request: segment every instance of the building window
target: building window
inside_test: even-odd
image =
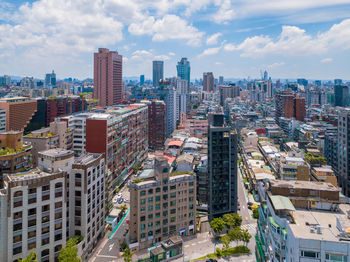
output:
[[[156,202],[160,201],[160,196],[156,196]]]
[[[145,196],[146,195],[146,191],[144,190],[143,189],[140,193],[140,196]]]
[[[148,203],[152,203],[153,201],[153,197],[149,197],[148,199]]]
[[[171,217],[171,221],[170,219],[171,222],[176,222],[176,217]]]
[[[140,204],[145,204],[146,203],[146,199],[141,199],[140,202]]]
[[[301,257],[315,258],[319,258],[320,257],[320,253],[318,252],[311,251],[307,251],[301,250]]]
[[[148,206],[148,211],[153,211],[153,204],[152,206]]]
[[[326,253],[326,261],[335,261],[344,262],[348,261],[348,259],[347,255],[343,255],[335,254]]]

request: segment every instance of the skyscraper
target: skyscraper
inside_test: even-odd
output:
[[[109,49],[103,48],[99,48],[97,53],[94,53],[94,93],[93,95],[95,99],[99,99],[99,104],[102,106],[109,106],[113,105],[120,104],[122,99],[122,60],[122,56],[115,51],[109,51]]]
[[[231,130],[231,127],[225,125],[224,120],[224,114],[214,114],[209,116],[208,141],[208,163],[209,185],[209,218],[210,220],[228,213],[236,212],[237,208],[237,133]]]
[[[300,121],[304,121],[304,119],[306,115],[306,109],[305,98],[303,97],[295,97],[294,100],[294,116],[296,120]]]
[[[180,77],[180,78],[188,81],[188,87],[190,83],[190,62],[186,59],[188,58],[182,58],[180,62],[178,62],[177,67],[177,76]]]
[[[344,109],[339,112],[338,121],[338,160],[338,179],[339,185],[342,189],[345,196],[350,197],[350,159],[349,155],[350,151],[350,147],[349,143],[350,137],[350,129],[348,128],[350,123],[350,109]]]
[[[339,106],[344,107],[348,106],[349,94],[349,90],[348,86],[339,85],[335,85],[334,88],[335,102],[335,106]]]
[[[207,72],[203,73],[203,91],[210,92],[214,91],[214,76],[212,72],[208,72],[206,73]]]
[[[223,85],[224,83],[224,77],[223,76],[219,76],[219,85]]]
[[[159,87],[159,83],[161,79],[164,79],[164,62],[162,61],[153,61],[153,86],[155,87]]]
[[[47,88],[51,89],[56,87],[56,73],[55,75],[54,70],[52,70],[52,73],[49,73],[45,75],[45,88]]]
[[[144,75],[140,75],[140,86],[143,86],[145,81],[145,76]]]
[[[279,124],[279,118],[282,117],[288,118],[292,118],[294,114],[294,94],[288,91],[282,91],[284,92],[280,92],[275,95],[275,108],[276,110],[275,115],[275,119],[278,124]]]

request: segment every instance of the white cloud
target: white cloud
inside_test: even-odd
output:
[[[205,56],[214,55],[218,53],[220,51],[221,47],[212,47],[214,48],[209,48],[204,50],[201,54],[198,55],[198,58],[204,57]]]
[[[273,63],[267,66],[268,69],[272,69],[280,67],[285,65],[285,62],[277,62]]]
[[[224,0],[220,1],[217,1],[219,7],[218,11],[211,16],[211,19],[215,22],[220,24],[224,24],[236,17],[236,13],[232,6],[231,1],[232,0]]]
[[[185,40],[187,45],[195,46],[199,46],[202,40],[204,33],[199,31],[198,29],[193,26],[189,24],[183,19],[175,15],[165,15],[163,18],[157,19],[153,16],[149,17],[141,23],[131,23],[128,29],[131,34],[138,35],[153,35],[152,40],[158,42],[174,39]]]
[[[316,54],[323,54],[333,48],[350,49],[350,19],[348,19],[334,25],[327,31],[314,36],[307,34],[305,30],[295,26],[283,26],[282,31],[278,38],[275,40],[268,36],[254,36],[246,38],[243,42],[237,45],[230,43],[226,44],[223,48],[227,51],[241,51],[241,56],[246,57],[261,57],[272,54],[276,54],[286,56],[302,56]]]
[[[215,34],[208,36],[206,42],[207,45],[213,45],[217,44],[218,40],[219,37],[222,36],[222,33],[215,33]]]
[[[170,57],[166,55],[158,55],[154,57],[154,60],[161,60],[165,61],[170,59]]]
[[[173,52],[169,52],[169,54],[168,52],[169,56],[173,56],[177,55]]]
[[[333,59],[331,58],[325,58],[319,61],[322,63],[329,63],[333,61]]]

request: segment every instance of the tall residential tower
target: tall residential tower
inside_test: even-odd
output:
[[[102,106],[109,106],[113,105],[120,104],[122,99],[122,56],[115,51],[109,51],[109,49],[103,48],[99,48],[98,52],[94,54],[94,98],[99,100],[99,104]]]

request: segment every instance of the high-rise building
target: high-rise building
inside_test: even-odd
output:
[[[335,85],[334,88],[335,102],[335,106],[345,107],[349,105],[349,88],[348,86],[340,85]]]
[[[339,185],[342,189],[344,195],[350,197],[350,143],[349,145],[350,137],[350,109],[344,109],[339,112],[338,119],[338,179]]]
[[[160,84],[160,80],[164,80],[164,62],[162,61],[153,61],[153,86],[155,87],[159,87]]]
[[[315,80],[315,85],[319,87],[322,85],[322,81],[320,80]]]
[[[219,86],[220,100],[220,105],[223,106],[224,106],[224,101],[225,103],[226,98],[234,98],[240,95],[240,88],[234,84],[232,84],[228,86]]]
[[[187,80],[188,84],[189,87],[190,83],[190,62],[186,59],[188,58],[182,58],[180,62],[178,62],[177,67],[177,76],[181,78],[182,79]]]
[[[288,91],[284,91],[282,92],[276,93],[275,98],[275,111],[276,109],[275,115],[275,119],[277,123],[279,123],[279,119],[280,117],[291,118],[294,116],[294,94]]]
[[[175,235],[188,236],[196,234],[196,176],[190,172],[174,172],[172,167],[168,163],[168,159],[164,157],[155,157],[154,170],[145,174],[142,182],[129,183],[130,195],[130,246],[140,249],[148,248],[161,241]]]
[[[164,148],[165,139],[166,123],[166,104],[162,101],[156,99],[152,101],[147,100],[143,100],[140,102],[148,105],[148,144],[151,149],[155,150]]]
[[[208,92],[213,92],[214,90],[214,76],[212,72],[205,72],[207,73],[203,73],[203,91]]]
[[[166,137],[169,137],[176,128],[177,124],[177,101],[178,101],[177,97],[177,93],[174,87],[169,87],[167,94],[167,95],[164,101],[166,105]]]
[[[94,93],[93,95],[95,99],[98,99],[101,106],[109,106],[113,105],[120,104],[122,99],[122,91],[123,87],[122,74],[122,56],[115,51],[109,51],[109,49],[103,48],[99,48],[97,53],[94,53]]]
[[[105,155],[106,159],[106,165],[111,172],[106,181],[106,184],[110,190],[110,195],[107,201],[112,201],[113,192],[119,185],[123,184],[131,173],[133,168],[139,164],[147,155],[148,143],[148,107],[144,104],[134,104],[126,106],[111,107],[101,111],[101,113],[83,113],[70,116],[62,117],[61,121],[67,121],[69,129],[74,129],[73,144],[73,149],[76,156],[87,153],[101,153]]]
[[[299,85],[303,85],[305,88],[308,84],[308,80],[303,78],[299,78],[301,79],[297,79],[297,82]]]
[[[45,88],[51,89],[56,87],[56,75],[53,69],[52,72],[53,73],[49,73],[45,75]]]
[[[29,255],[30,251],[34,251],[40,261],[57,261],[60,249],[66,245],[68,238],[79,237],[77,247],[79,257],[86,261],[97,243],[97,239],[103,236],[105,223],[104,218],[105,178],[106,168],[103,155],[99,154],[91,154],[75,159],[72,151],[60,149],[51,149],[39,153],[39,163],[38,168],[13,174],[6,174],[4,178],[4,189],[0,191],[0,261],[16,261]]]
[[[145,82],[145,76],[144,75],[140,75],[140,86],[143,86]]]
[[[342,79],[334,79],[334,85],[342,85],[343,83]]]
[[[11,84],[11,78],[7,75],[3,75],[5,76],[0,77],[0,87],[3,86],[10,86]]]
[[[6,131],[23,131],[30,121],[34,115],[37,110],[37,104],[36,100],[33,100],[26,97],[15,97],[11,98],[4,98],[0,99],[0,109],[6,109]]]
[[[186,80],[181,79],[177,79],[176,82],[176,90],[178,98],[178,100],[177,107],[178,105],[177,112],[177,120],[179,120],[181,112],[182,113],[187,114],[189,102],[189,88],[188,83],[190,83]]]
[[[4,109],[0,109],[0,132],[5,132],[6,130],[6,110]]]
[[[304,119],[306,115],[306,111],[305,98],[303,97],[295,97],[294,100],[294,112],[293,116],[294,116],[296,120],[300,121],[304,121]]]
[[[51,122],[53,122],[57,116],[58,117],[68,115],[75,113],[82,112],[86,111],[87,107],[87,104],[85,99],[78,96],[73,96],[75,97],[60,97],[48,98],[46,101],[46,122],[45,126],[49,126]]]
[[[219,83],[217,84],[222,85],[224,84],[224,77],[223,76],[219,76]]]
[[[225,125],[223,114],[213,114],[209,116],[208,139],[208,164],[209,186],[209,203],[208,208],[210,220],[228,213],[237,212],[237,201],[238,197],[237,190],[237,154],[238,150],[237,146],[238,142],[237,137],[237,133],[232,130],[231,127]]]
[[[327,160],[327,164],[331,166],[337,177],[338,175],[338,128],[336,127],[328,127],[326,130],[325,134],[324,151],[324,156]]]

